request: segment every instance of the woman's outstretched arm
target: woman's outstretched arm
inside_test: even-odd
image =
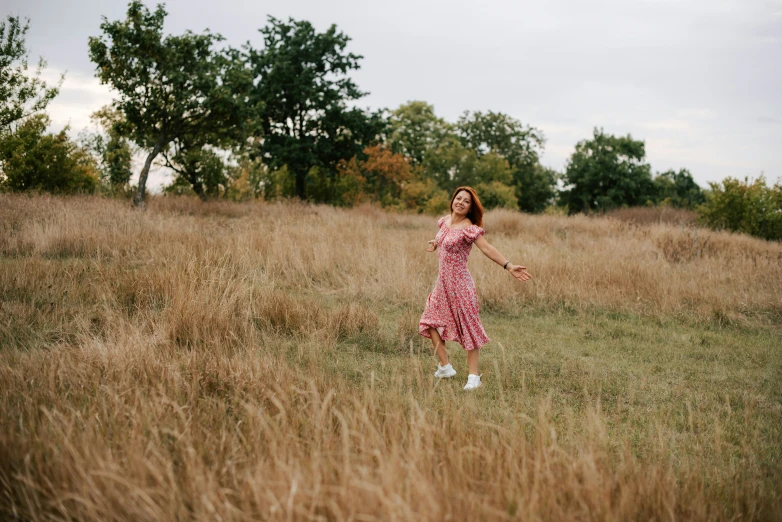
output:
[[[499,265],[504,267],[507,262],[507,270],[516,278],[522,281],[526,281],[531,279],[531,275],[527,271],[525,266],[518,265],[511,263],[493,246],[489,244],[483,236],[480,236],[474,243],[484,255]]]

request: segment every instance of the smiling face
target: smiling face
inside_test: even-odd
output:
[[[471,194],[466,191],[459,191],[453,200],[452,207],[452,212],[458,215],[462,216],[466,216],[470,209],[472,202]]]

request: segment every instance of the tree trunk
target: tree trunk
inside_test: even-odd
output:
[[[133,200],[133,206],[146,210],[145,195],[145,187],[151,165],[156,156],[158,155],[162,148],[163,142],[163,136],[161,135],[153,149],[147,157],[143,168],[140,174],[137,192]]]

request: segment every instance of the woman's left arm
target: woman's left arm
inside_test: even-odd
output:
[[[474,243],[484,255],[502,267],[507,263],[507,270],[516,278],[522,281],[526,281],[532,278],[525,266],[517,265],[508,262],[508,260],[493,246],[489,244],[483,236],[481,236],[476,239]]]

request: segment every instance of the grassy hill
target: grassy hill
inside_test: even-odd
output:
[[[481,353],[484,386],[472,393],[461,391],[468,371],[461,347],[448,343],[458,378],[438,383],[432,375],[437,364],[429,340],[417,336],[417,323],[437,273],[437,256],[424,250],[436,231],[436,218],[385,213],[370,207],[345,210],[291,203],[265,204],[202,203],[193,199],[153,198],[148,212],[137,212],[118,200],[0,196],[0,518],[106,520],[773,520],[782,515],[782,244],[668,223],[641,225],[605,218],[524,215],[507,211],[490,212],[485,219],[486,239],[512,260],[526,265],[535,279],[522,285],[475,250],[470,261],[490,342]]]

